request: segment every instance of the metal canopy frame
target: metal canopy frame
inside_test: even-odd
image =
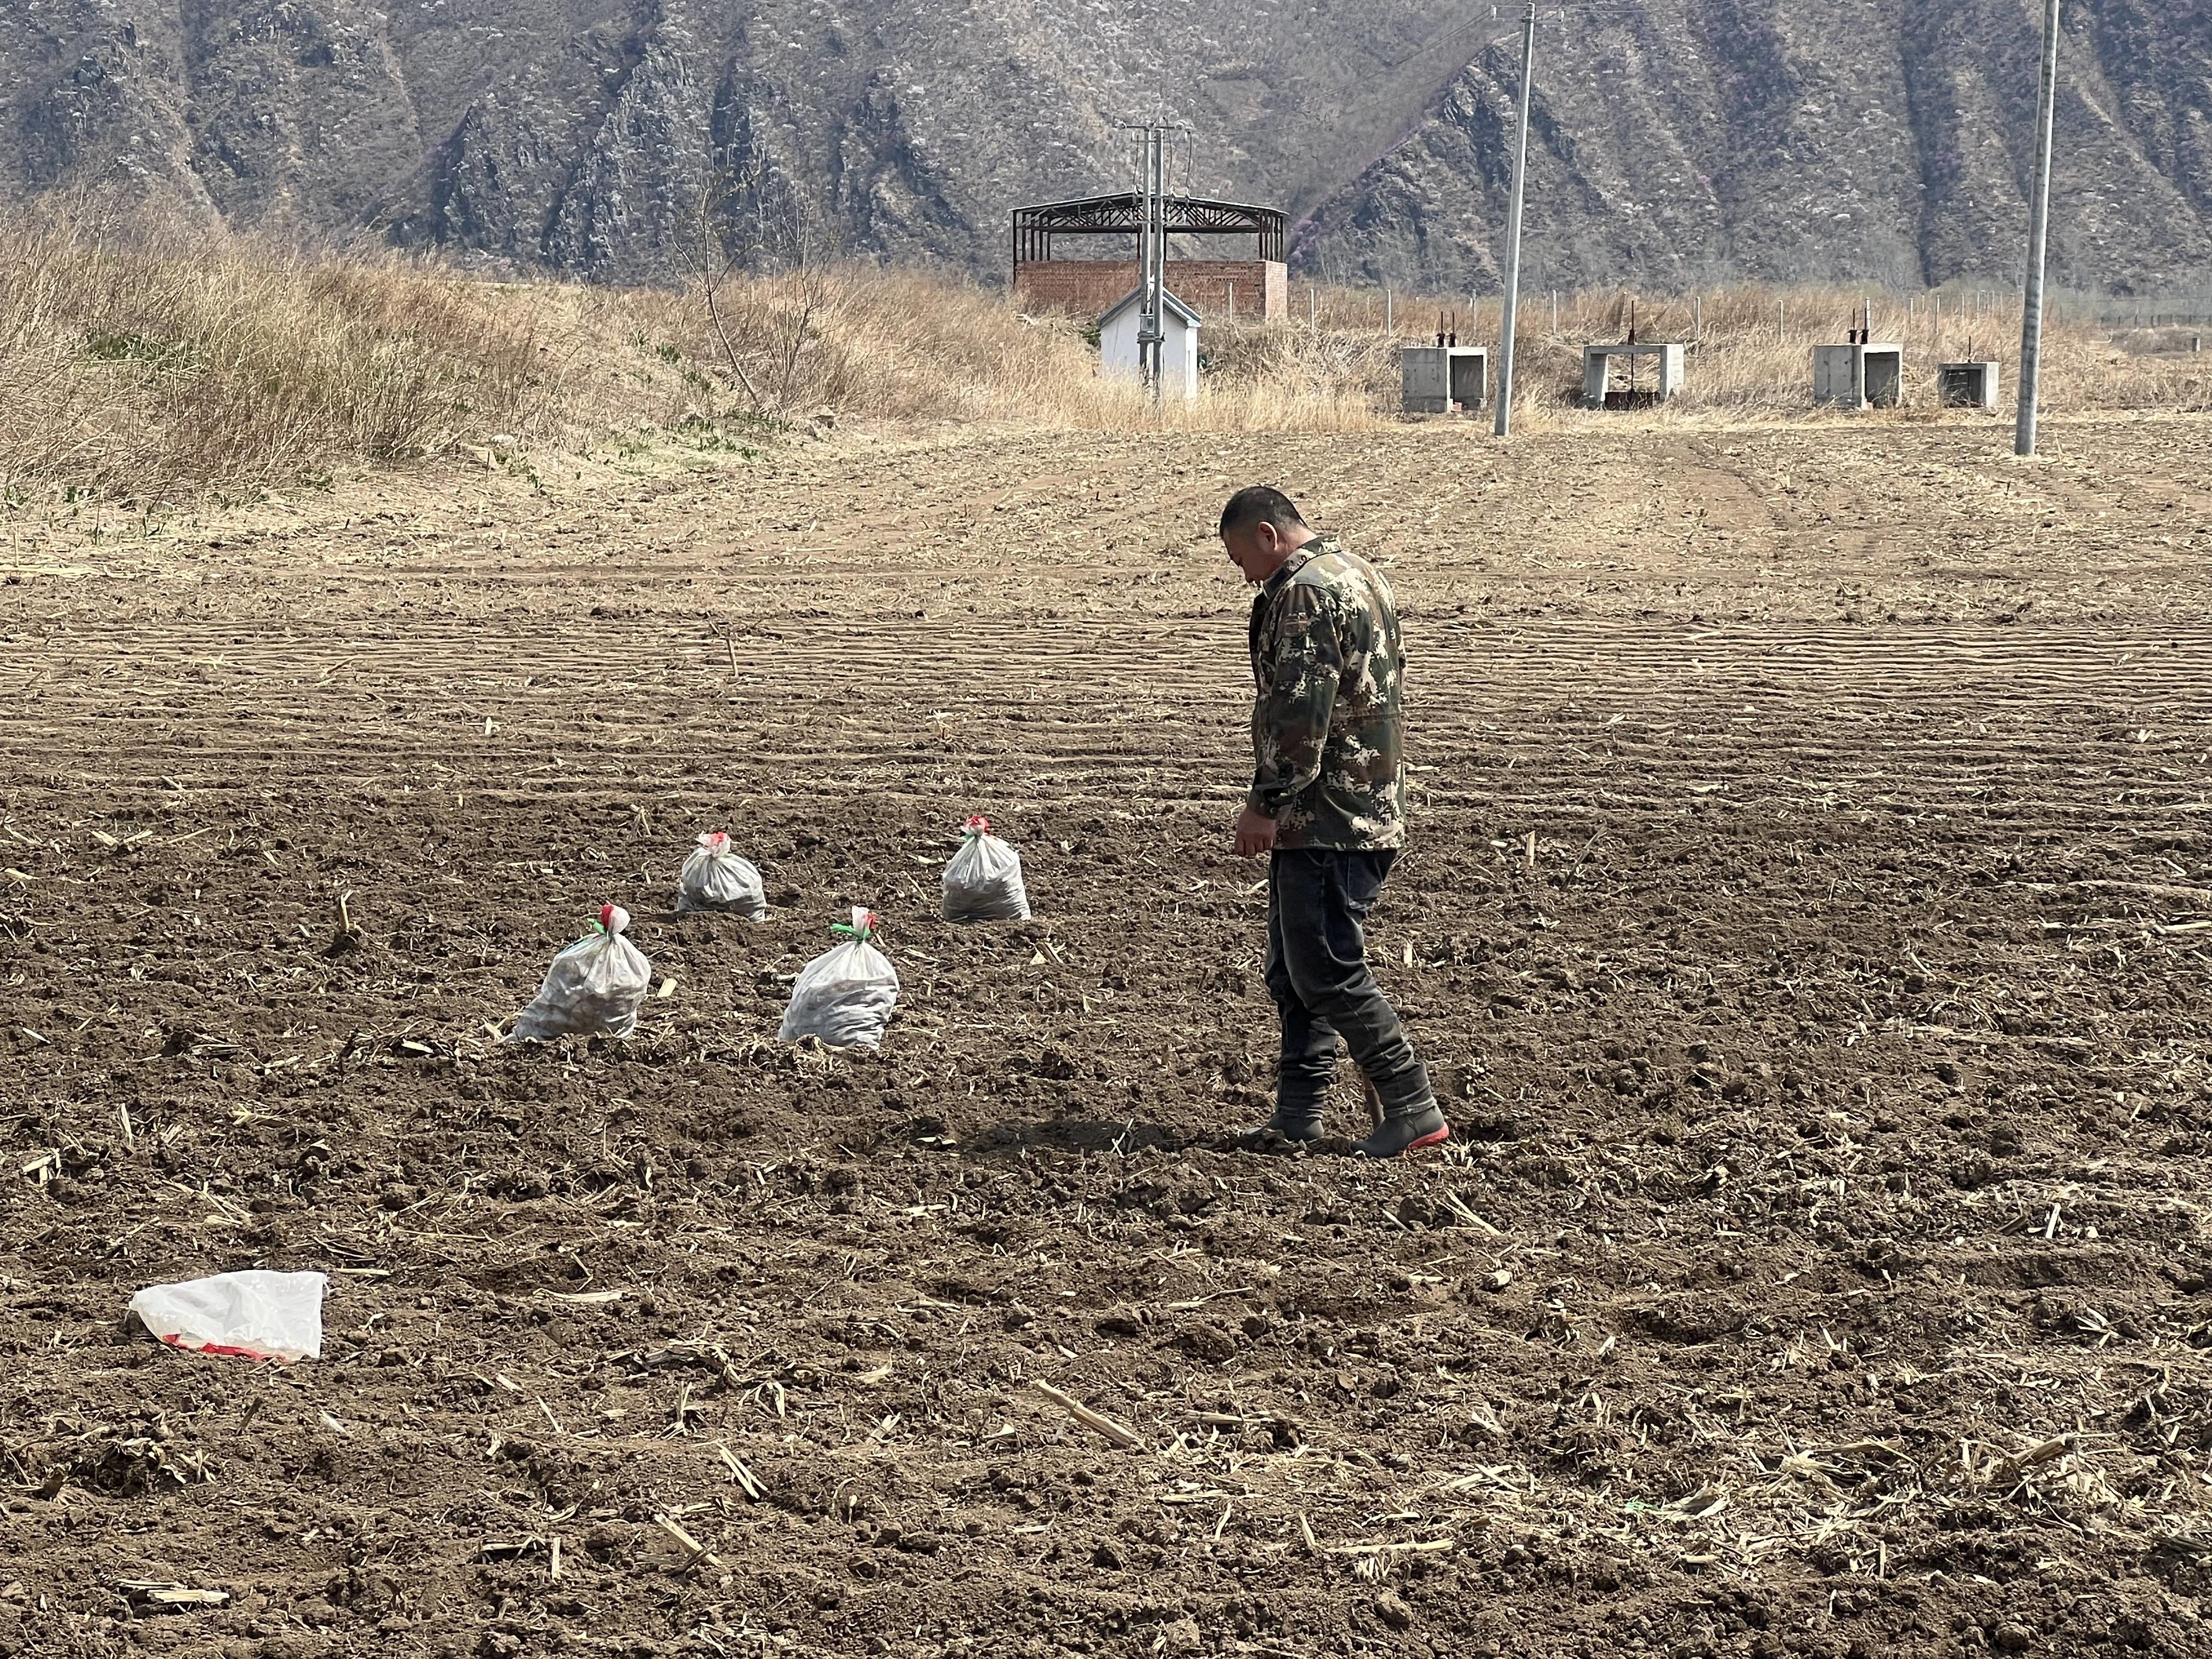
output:
[[[1139,234],[1144,231],[1144,196],[1133,191],[1016,208],[1012,214],[1012,249],[1014,267],[1051,260],[1053,239],[1060,235]],[[1166,233],[1206,236],[1251,235],[1257,238],[1259,259],[1283,261],[1288,228],[1286,214],[1279,210],[1228,202],[1170,196],[1166,202]]]

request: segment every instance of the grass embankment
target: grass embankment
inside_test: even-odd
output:
[[[0,230],[0,482],[13,489],[54,484],[130,498],[153,498],[190,488],[298,479],[349,460],[391,460],[435,451],[471,430],[530,418],[557,401],[563,370],[535,312],[405,264],[293,259],[223,242],[104,244],[53,222],[17,222]]]
[[[399,256],[301,253],[204,233],[93,235],[58,217],[0,222],[0,489],[13,499],[55,489],[145,503],[207,491],[325,482],[337,468],[409,462],[443,453],[582,451],[626,434],[674,431],[703,448],[728,447],[816,414],[1123,429],[1357,431],[1388,418],[1397,406],[1396,344],[1425,337],[1437,301],[1401,297],[1389,331],[1380,293],[1323,289],[1286,323],[1208,327],[1206,385],[1197,401],[1158,407],[1130,381],[1100,374],[1079,319],[1019,316],[997,295],[950,276],[860,266],[731,279],[708,307],[702,292],[596,289],[554,282],[492,283]],[[1787,418],[1810,412],[1809,348],[1843,337],[1856,292],[1738,288],[1688,300],[1638,301],[1635,317],[1644,339],[1695,339],[1685,392],[1661,418]],[[2061,320],[2047,334],[2045,404],[2051,411],[2212,407],[2212,358],[2131,353],[2104,329]],[[1605,417],[1578,415],[1581,343],[1622,337],[1629,301],[1615,295],[1563,296],[1555,326],[1549,295],[1532,295],[1521,317],[1520,387],[1533,424]],[[2018,312],[1965,319],[1954,295],[1940,327],[1929,305],[1877,301],[1875,332],[1905,344],[1908,398],[1927,409],[1936,362],[1972,352],[2016,368]],[[1462,311],[1462,339],[1495,338],[1497,301]]]
[[[1369,425],[1375,417],[1362,388],[1328,371],[1327,349],[1255,361],[1255,377],[1218,379],[1195,404],[1159,415],[1138,386],[1099,374],[1076,320],[1022,318],[984,289],[942,276],[863,267],[739,278],[720,286],[712,317],[699,294],[482,281],[399,256],[305,255],[220,235],[92,237],[53,219],[0,224],[0,487],[15,495],[58,488],[140,501],[205,490],[318,482],[339,467],[402,462],[470,449],[580,449],[645,428],[752,436],[822,410],[882,418],[1000,421],[1119,428],[1156,422],[1227,430]]]

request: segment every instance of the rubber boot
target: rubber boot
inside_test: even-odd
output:
[[[1319,1114],[1308,1117],[1284,1118],[1279,1109],[1265,1123],[1243,1131],[1237,1138],[1238,1146],[1249,1150],[1263,1150],[1278,1144],[1302,1146],[1320,1140],[1324,1131]]]
[[[1385,1119],[1369,1139],[1356,1144],[1353,1149],[1355,1155],[1370,1158],[1393,1158],[1410,1152],[1440,1146],[1449,1139],[1449,1125],[1440,1109],[1431,1101],[1412,1113]]]

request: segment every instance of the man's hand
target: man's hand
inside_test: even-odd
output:
[[[1247,805],[1240,812],[1235,826],[1235,851],[1239,857],[1255,858],[1269,854],[1273,848],[1277,830],[1277,821]]]

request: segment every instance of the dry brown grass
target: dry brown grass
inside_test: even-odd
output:
[[[763,276],[733,285],[724,300],[736,355],[769,415],[792,416],[822,407],[866,416],[1000,422],[1086,429],[1340,430],[1374,426],[1379,417],[1367,377],[1349,368],[1388,349],[1385,343],[1283,330],[1227,331],[1233,349],[1213,345],[1214,365],[1195,400],[1156,404],[1134,380],[1103,373],[1079,319],[1018,314],[999,294],[943,274],[855,266]],[[696,297],[664,295],[649,301],[660,326],[683,343],[687,357],[712,368],[728,395],[743,403],[745,392]]]
[[[318,481],[342,465],[397,463],[509,439],[500,449],[580,448],[640,429],[733,427],[754,437],[823,408],[861,417],[1020,422],[1097,428],[1336,429],[1374,422],[1372,398],[1326,366],[1336,345],[1249,354],[1249,374],[1218,376],[1197,402],[1157,409],[1135,385],[1101,374],[1076,323],[1019,317],[995,295],[949,276],[863,267],[798,270],[738,280],[722,289],[719,331],[696,294],[473,281],[431,264],[386,254],[301,253],[242,240],[128,225],[100,234],[54,215],[0,222],[0,488],[60,488],[148,501],[209,489]]]
[[[226,243],[106,242],[48,219],[0,228],[0,483],[56,483],[138,498],[214,483],[263,482],[345,459],[389,460],[433,450],[475,422],[509,420],[544,396],[552,373],[530,316],[505,314],[459,286],[405,264],[293,260]]]
[[[1320,290],[1310,322],[1302,284],[1289,323],[1208,327],[1205,389],[1196,400],[1157,404],[1133,382],[1102,374],[1079,319],[1020,316],[998,294],[944,275],[855,266],[787,271],[723,283],[714,326],[698,294],[483,282],[398,256],[309,253],[133,224],[112,235],[54,216],[0,222],[0,489],[82,490],[143,502],[222,488],[323,481],[338,466],[401,463],[453,450],[586,450],[613,436],[674,428],[723,447],[828,410],[861,418],[1007,422],[1100,430],[1357,431],[1390,417],[1397,404],[1396,342],[1424,337],[1439,302],[1400,298],[1394,340],[1379,292]],[[1810,414],[1809,347],[1842,336],[1855,293],[1738,289],[1705,296],[1701,331],[1689,301],[1641,301],[1636,316],[1643,337],[1696,339],[1685,394],[1656,419],[1773,419]],[[2212,407],[2212,359],[2125,351],[2106,330],[2061,321],[2048,334],[2045,402],[2051,411]],[[1522,316],[1520,386],[1534,424],[1607,417],[1577,414],[1582,342],[1620,337],[1627,322],[1623,295],[1565,295],[1554,334],[1549,295],[1533,295]],[[1906,344],[1909,396],[1925,407],[1936,362],[1967,349],[1966,330],[1893,301],[1877,307],[1876,332]],[[2017,311],[1976,322],[1973,345],[2014,368]],[[1463,340],[1496,336],[1496,300],[1460,307]]]

